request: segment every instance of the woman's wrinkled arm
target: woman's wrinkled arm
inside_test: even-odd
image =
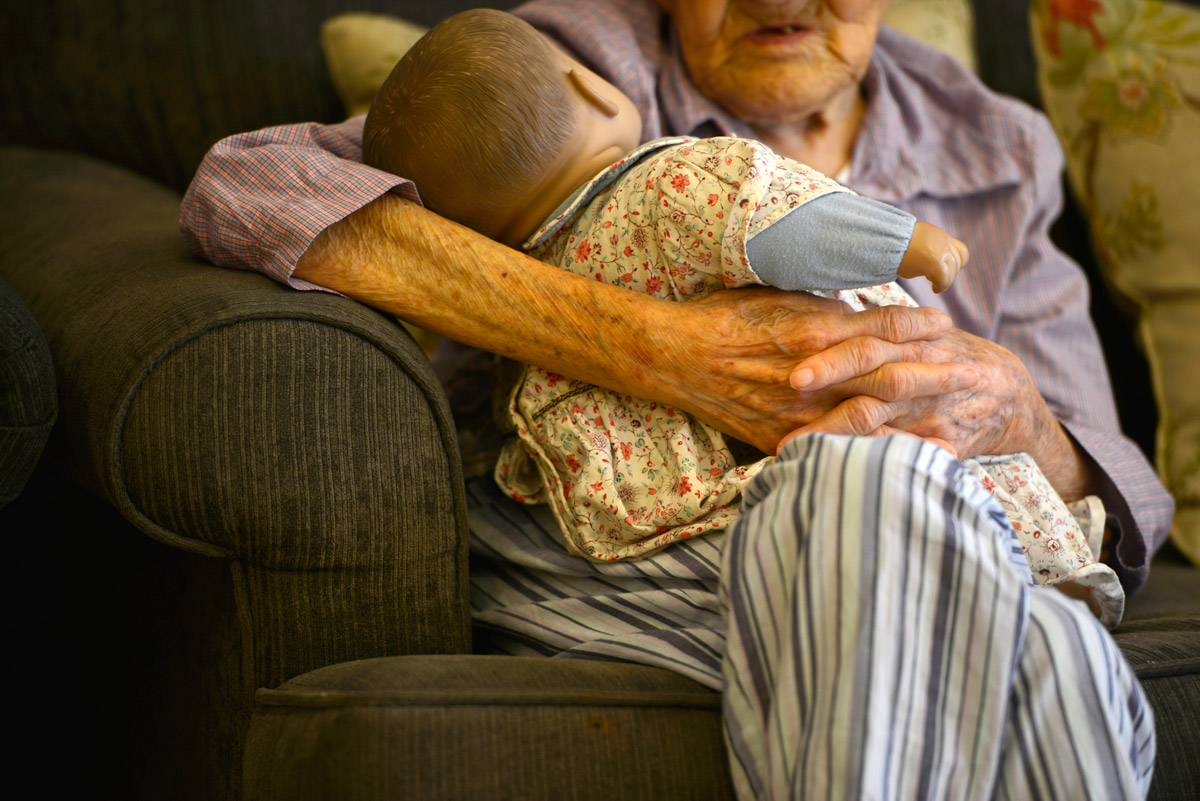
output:
[[[688,304],[663,301],[599,283],[547,266],[423,210],[411,183],[360,163],[362,117],[334,125],[308,123],[275,127],[231,136],[217,143],[203,161],[181,205],[180,226],[195,251],[216,264],[262,272],[296,289],[333,289],[442,335],[596,384],[674,405],[770,453],[787,431],[830,410],[844,395],[834,390],[800,396],[786,385],[793,363],[836,342],[862,335],[901,343],[934,336],[949,325],[945,316],[933,310],[887,309],[860,315],[846,315],[840,303],[769,289],[728,290]],[[931,394],[962,385],[954,367],[913,365],[901,382],[893,364],[857,382],[860,387],[884,396]],[[910,348],[906,355],[919,358],[920,348]]]
[[[868,335],[899,343],[935,338],[949,327],[949,319],[937,310],[892,307],[850,315],[839,302],[766,288],[725,291],[688,303],[664,301],[568,273],[511,250],[394,195],[385,195],[321,232],[299,260],[294,277],[341,293],[451,339],[621,392],[673,405],[770,453],[785,433],[831,410],[844,396],[835,392],[797,394],[787,383],[796,362],[846,339]],[[889,370],[880,370],[858,384],[881,394],[914,397],[958,390],[973,380],[973,373],[954,364],[929,364],[907,373],[905,387],[890,386]]]

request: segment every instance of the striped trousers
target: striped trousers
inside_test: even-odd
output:
[[[748,489],[739,521],[727,532],[682,542],[639,562],[595,564],[568,555],[555,538],[555,521],[544,507],[518,507],[485,481],[470,484],[473,616],[485,642],[496,652],[630,661],[672,669],[722,692],[727,746],[739,799],[829,798],[1094,799],[1145,797],[1154,760],[1153,718],[1140,687],[1111,638],[1081,603],[1033,584],[1016,538],[999,506],[966,468],[943,451],[912,437],[853,438],[810,434],[792,441]]]

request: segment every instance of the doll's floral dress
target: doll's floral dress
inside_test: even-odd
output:
[[[508,414],[518,436],[507,443],[496,465],[496,481],[509,496],[523,503],[550,503],[570,552],[595,560],[636,559],[683,539],[726,528],[738,515],[741,490],[770,460],[738,465],[721,432],[675,408],[609,391],[529,365],[518,380],[508,401]],[[759,232],[817,197],[850,190],[802,164],[777,155],[761,143],[735,138],[694,139],[680,136],[647,143],[595,177],[558,209],[524,246],[532,256],[568,270],[641,293],[677,300],[698,298],[722,288],[763,285],[746,257],[746,244]],[[1101,606],[1104,623],[1116,625],[1125,598],[1113,570],[1095,559],[1105,521],[1100,501],[1092,497],[1067,507],[1029,457],[1021,455],[966,460],[1007,512],[1038,584],[1073,581],[1086,585]],[[883,305],[917,305],[909,295],[895,283],[863,289],[817,292],[860,309]]]

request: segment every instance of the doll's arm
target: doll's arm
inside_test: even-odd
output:
[[[914,229],[915,217],[889,205],[847,192],[833,192],[816,198],[786,214],[747,241],[746,252],[752,269],[766,284],[783,289],[800,291],[852,289],[883,284],[895,280]]]
[[[766,284],[789,290],[836,290],[875,286],[893,281],[898,277],[928,279],[938,293],[951,285],[967,258],[966,246],[935,226],[917,222],[912,215],[887,204],[847,192],[835,192],[815,198],[767,226],[747,242],[746,251],[751,268]]]
[[[776,155],[762,143],[731,137],[694,140],[660,152],[624,179],[624,186],[616,192],[621,219],[652,221],[660,250],[671,266],[671,275],[683,296],[694,294],[687,279],[693,271],[715,276],[728,288],[763,284],[791,291],[839,290],[875,286],[895,280],[914,234],[915,217],[888,205],[859,196],[803,164]],[[928,256],[909,260],[925,266]],[[627,252],[626,257],[636,262],[639,254]]]

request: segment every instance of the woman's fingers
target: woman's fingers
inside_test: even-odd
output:
[[[900,343],[935,339],[953,326],[949,316],[940,310],[930,307],[885,306],[860,312],[853,315],[856,321],[863,326],[863,335],[876,337],[894,343]]]
[[[865,396],[855,396],[844,401],[830,411],[807,424],[792,431],[783,437],[778,444],[776,452],[792,439],[805,433],[819,432],[855,436],[866,436],[884,433],[884,426],[900,412],[896,405],[876,398]]]
[[[860,336],[841,342],[802,361],[794,368],[790,377],[790,386],[799,391],[816,391],[853,378],[865,375],[887,363],[902,360],[906,350],[897,344],[871,336]]]
[[[952,327],[950,318],[936,309],[888,306],[844,316],[845,323],[840,325],[839,337],[835,337],[822,349],[795,365],[790,376],[790,383],[795,390],[815,391],[868,373],[887,363],[900,362],[921,362],[932,363],[949,361],[948,355],[932,344]]]
[[[937,309],[895,306],[853,313],[842,301],[763,287],[722,291],[688,303],[663,303],[673,316],[644,337],[646,348],[654,358],[645,358],[646,373],[668,389],[645,394],[665,399],[721,430],[765,450],[772,450],[784,433],[827,414],[850,395],[865,394],[903,399],[910,395],[952,391],[968,382],[954,368],[941,371],[919,370],[908,373],[883,371],[860,383],[866,392],[840,385],[827,390],[796,392],[787,382],[795,366],[817,358],[817,364],[835,363],[847,342],[869,338],[891,346],[901,342],[926,345],[945,336],[952,322]],[[897,352],[863,355],[858,364],[887,363],[903,358],[909,361],[950,361]],[[854,379],[859,373],[834,367]],[[821,357],[831,347],[839,350]]]
[[[927,364],[918,362],[887,363],[863,376],[850,379],[836,387],[844,396],[867,395],[886,401],[899,402],[946,395],[973,388],[981,380],[978,371],[970,365],[957,362]]]
[[[838,302],[840,308],[836,313],[823,315],[819,323],[819,335],[817,341],[810,342],[812,351],[819,353],[857,339],[873,339],[889,343],[904,343],[936,339],[953,327],[950,318],[939,310],[929,307],[913,307],[887,306],[854,313],[845,305]],[[799,296],[806,293],[791,293]]]
[[[871,394],[886,400],[899,400],[961,390],[971,387],[977,379],[975,371],[967,365],[950,361],[954,352],[925,341],[896,343],[872,337],[858,337],[843,342],[802,361],[792,370],[789,383],[796,390],[810,392],[845,383],[847,394]]]
[[[957,459],[957,451],[949,441],[935,437],[921,437],[879,421],[895,413],[895,405],[861,396],[846,401],[830,412],[809,424],[791,431],[780,440],[776,450],[777,454],[789,441],[807,433],[820,432],[856,436],[877,436],[895,434],[917,437],[943,448]]]

